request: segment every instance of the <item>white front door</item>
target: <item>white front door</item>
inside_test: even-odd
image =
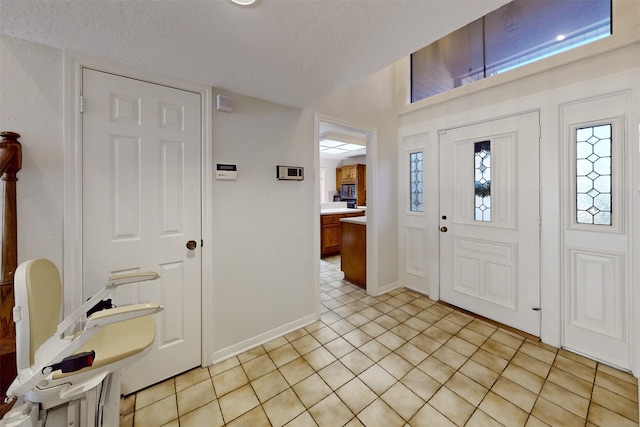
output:
[[[404,286],[424,294],[429,294],[429,284],[428,275],[430,259],[427,255],[428,229],[428,201],[424,199],[427,193],[428,173],[423,166],[427,164],[426,150],[427,144],[427,133],[402,137],[402,154],[400,170],[403,181],[400,186],[402,192],[401,203],[402,221],[401,258]]]
[[[440,298],[446,302],[537,336],[540,334],[539,231],[539,114],[535,112],[446,130],[440,134]]]
[[[160,302],[166,310],[156,316],[156,341],[150,353],[123,372],[123,393],[127,394],[168,378],[201,364],[201,167],[200,158],[201,136],[201,100],[199,94],[88,69],[83,69],[83,213],[83,299],[89,298],[103,286],[107,277],[113,274],[152,270],[162,275],[159,280],[134,286],[126,286],[116,292],[115,304],[133,303],[147,300]],[[196,249],[186,248],[188,240],[196,243]]]
[[[631,369],[631,352],[630,335],[632,331],[630,286],[631,280],[630,234],[631,224],[626,204],[634,196],[626,184],[626,161],[634,156],[625,137],[630,134],[627,115],[631,96],[626,92],[566,104],[561,107],[564,182],[563,239],[563,347],[625,369]]]

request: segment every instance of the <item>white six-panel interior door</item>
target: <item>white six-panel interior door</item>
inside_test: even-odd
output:
[[[84,111],[82,115],[83,193],[83,249],[82,253],[83,299],[87,299],[103,286],[107,277],[113,274],[152,270],[162,275],[159,280],[126,287],[116,293],[115,304],[123,304],[149,300],[161,302],[165,310],[156,316],[156,341],[151,352],[123,372],[123,393],[130,393],[192,368],[201,364],[201,162],[201,103],[200,94],[88,69],[83,69],[83,85]],[[186,244],[191,240],[196,242],[196,249],[187,249]]]

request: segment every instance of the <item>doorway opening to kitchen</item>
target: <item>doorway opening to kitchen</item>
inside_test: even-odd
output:
[[[356,126],[322,118],[318,122],[318,156],[319,160],[318,185],[318,202],[320,206],[320,255],[321,287],[329,281],[339,285],[344,280],[367,291],[367,259],[370,255],[366,236],[371,233],[367,226],[367,210],[371,204],[367,202],[371,195],[371,191],[367,191],[368,186],[367,177],[371,171],[368,164],[368,146],[372,139],[373,132]]]

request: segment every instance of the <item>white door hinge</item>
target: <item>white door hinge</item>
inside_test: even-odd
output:
[[[83,97],[82,94],[79,98],[79,112],[81,113],[85,112],[82,110],[84,110],[83,101]]]

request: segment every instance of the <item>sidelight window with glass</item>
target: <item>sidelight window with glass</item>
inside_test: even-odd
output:
[[[576,220],[577,224],[612,225],[612,124],[607,124],[580,128],[575,131],[576,141]]]
[[[424,182],[423,159],[423,152],[415,152],[409,154],[410,186],[410,211],[415,212],[423,212],[424,208],[423,199],[424,194],[423,187]]]

